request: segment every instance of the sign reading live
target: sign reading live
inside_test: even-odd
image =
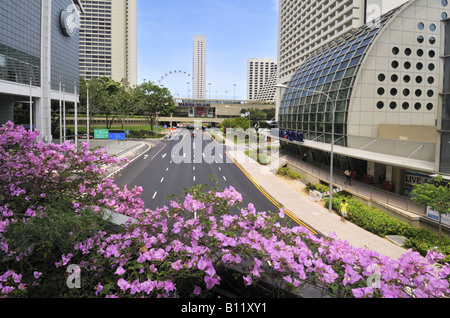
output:
[[[442,186],[450,189],[450,184],[448,180],[443,180],[440,182],[436,181],[432,181],[433,178],[427,175],[418,173],[412,172],[407,171],[405,175],[405,195],[411,198],[411,192],[416,184],[421,185],[428,183],[432,183],[437,187]],[[439,221],[439,213],[433,210],[429,207],[427,207],[426,216],[436,221]],[[450,225],[450,215],[442,215],[441,220],[443,224]]]
[[[434,183],[436,187],[442,186],[445,187],[450,188],[450,184],[448,180],[443,180],[440,182],[436,181],[432,181],[433,178],[427,175],[422,174],[413,172],[408,172],[408,170],[405,174],[405,190],[412,190],[415,184],[422,185],[426,183]]]

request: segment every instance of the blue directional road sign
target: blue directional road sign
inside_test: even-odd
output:
[[[125,140],[125,132],[121,133],[111,133],[110,131],[109,136],[109,140],[121,140],[121,141]]]

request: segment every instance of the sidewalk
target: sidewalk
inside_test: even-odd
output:
[[[372,250],[396,260],[406,252],[406,250],[388,240],[373,234],[349,222],[343,223],[338,215],[334,213],[330,214],[328,209],[324,207],[323,202],[318,203],[310,201],[308,197],[300,193],[287,183],[272,173],[270,173],[255,161],[246,156],[243,157],[240,150],[227,140],[227,144],[231,146],[231,151],[227,152],[249,175],[253,180],[279,203],[285,208],[315,231],[324,235],[328,235],[333,232],[336,234],[338,239],[347,241],[353,246],[357,248],[362,247]]]

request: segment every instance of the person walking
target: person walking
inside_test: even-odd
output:
[[[351,186],[351,182],[352,174],[350,170],[348,168],[345,172],[346,179],[345,184],[346,186],[347,184]]]
[[[339,209],[339,213],[341,214],[341,221],[344,223],[346,223],[346,218],[348,214],[349,210],[349,206],[345,199],[343,199]]]

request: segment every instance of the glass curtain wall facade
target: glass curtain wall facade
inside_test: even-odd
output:
[[[306,139],[319,142],[331,143],[333,108],[335,108],[335,145],[348,146],[347,137],[347,116],[353,87],[360,65],[374,40],[385,23],[394,15],[397,10],[392,10],[375,23],[371,23],[350,32],[337,40],[330,43],[319,50],[304,62],[292,78],[283,97],[278,119],[282,136],[292,133],[303,133]]]
[[[33,86],[40,86],[40,79],[41,31],[40,27],[41,23],[41,1],[0,1],[0,79],[6,81],[29,85],[31,78]]]
[[[60,0],[58,1],[52,1],[52,6],[51,43],[51,89],[57,91],[59,90],[59,81],[61,78],[61,84],[65,86],[65,91],[68,93],[75,93],[75,86],[77,89],[77,93],[79,93],[79,32],[77,32],[71,37],[65,36],[61,28],[60,19],[61,11],[67,8],[71,3],[71,1],[65,0]]]

